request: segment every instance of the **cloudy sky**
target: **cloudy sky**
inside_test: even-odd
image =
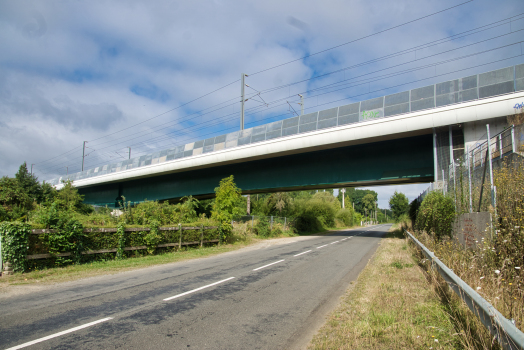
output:
[[[34,171],[40,180],[80,171],[83,141],[87,141],[86,169],[127,158],[128,146],[134,156],[237,130],[239,126],[240,73],[247,73],[248,94],[253,95],[246,104],[246,128],[292,116],[293,109],[299,111],[298,93],[305,95],[306,113],[524,62],[522,48],[524,17],[521,0],[416,0],[376,1],[346,0],[232,1],[228,0],[158,1],[0,1],[0,176],[13,176],[22,162],[34,165]],[[427,185],[379,188],[379,206],[387,207],[387,200],[394,190],[402,190],[413,200]]]

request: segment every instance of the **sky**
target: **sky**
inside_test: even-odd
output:
[[[0,176],[13,176],[24,161],[41,181],[81,170],[83,141],[87,141],[85,169],[126,159],[129,151],[135,156],[238,130],[240,105],[240,74],[247,73],[246,128],[290,117],[300,109],[298,93],[304,95],[306,113],[522,63],[524,16],[520,0],[440,0],[403,0],[389,1],[337,0],[241,1],[237,0],[147,1],[15,1],[0,0]],[[373,187],[379,194],[379,207],[387,207],[387,201],[395,190],[404,192],[411,201],[426,188],[427,184]]]

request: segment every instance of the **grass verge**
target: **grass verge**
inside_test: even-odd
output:
[[[101,275],[111,274],[158,265],[171,263],[193,259],[207,257],[239,249],[246,246],[259,242],[260,240],[252,238],[236,242],[233,244],[225,244],[218,246],[214,246],[199,248],[185,248],[180,251],[154,255],[118,260],[97,261],[92,263],[66,266],[67,267],[45,269],[23,273],[17,273],[9,276],[5,275],[0,278],[0,292],[11,285],[19,285],[39,283],[52,283],[63,282]]]
[[[450,314],[447,305],[443,304],[440,297],[425,274],[424,270],[418,265],[418,259],[400,230],[396,228],[382,241],[372,260],[361,273],[353,288],[348,289],[340,304],[328,317],[327,321],[315,336],[309,345],[309,349],[440,349],[449,349],[464,348],[464,343],[456,329],[456,323]]]

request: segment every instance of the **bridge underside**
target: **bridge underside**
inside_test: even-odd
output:
[[[118,199],[124,196],[126,201],[139,202],[146,200],[170,200],[190,195],[199,198],[210,198],[214,196],[214,190],[221,179],[234,174],[235,182],[244,194],[311,189],[316,189],[430,182],[434,179],[432,134],[420,136],[337,148],[251,161],[182,172],[154,176],[147,178],[79,188],[79,192],[85,196],[86,204],[115,206]]]

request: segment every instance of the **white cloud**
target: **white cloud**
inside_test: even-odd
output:
[[[100,140],[96,139],[123,129],[169,110],[239,78],[241,73],[253,73],[384,29],[459,3],[451,0],[437,2],[408,0],[394,1],[266,1],[129,1],[125,2],[87,1],[66,2],[51,0],[0,3],[0,158],[1,175],[13,176],[22,162],[36,163],[35,172],[42,178],[65,172],[66,165],[72,172],[80,169],[82,141],[88,140],[91,153],[86,162],[90,166],[116,159],[132,144],[134,154],[190,139],[200,139],[238,125],[237,115],[222,118],[226,114],[238,113],[238,104],[194,119],[189,114],[238,97],[239,82],[192,104],[165,114],[148,122]],[[518,13],[519,0],[508,0],[502,6],[489,0],[479,0],[454,10],[272,70],[248,77],[248,84],[259,91],[311,77],[389,54]],[[490,36],[491,32],[435,47],[284,88],[265,95],[267,101],[285,98],[298,93],[413,59]],[[425,70],[384,81],[380,81],[311,98],[314,93],[306,93],[306,108],[312,111],[338,105],[345,102],[331,102],[398,83],[431,76],[434,72]],[[262,123],[270,114],[286,116],[287,106],[250,112],[257,102],[248,101],[247,123]],[[481,58],[472,58],[438,70],[463,67],[481,62]],[[522,62],[518,59],[478,69],[487,70]],[[520,34],[517,33],[481,47],[509,42]],[[455,52],[431,59],[435,61],[460,55]],[[495,52],[491,59],[504,56],[508,53]],[[492,33],[504,33],[509,28],[501,27]],[[175,131],[172,139],[162,136]],[[403,91],[411,86],[396,88]]]

